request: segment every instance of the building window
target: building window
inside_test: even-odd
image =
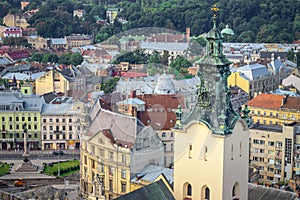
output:
[[[51,126],[49,126],[49,130],[52,131],[53,129],[53,127]]]
[[[101,163],[99,164],[98,165],[98,171],[100,172],[104,172],[104,165],[105,164]]]
[[[46,119],[43,119],[43,123],[46,123]]]
[[[72,134],[69,134],[69,139],[72,139]]]
[[[57,118],[56,117],[56,122],[59,123],[59,119]]]
[[[17,124],[16,127],[17,130],[19,130],[19,124]]]
[[[69,126],[69,131],[72,131],[72,126]]]
[[[174,136],[174,133],[172,131],[170,134],[171,138],[175,137]]]
[[[64,122],[66,121],[64,117],[62,120],[63,123],[66,123]]]
[[[208,187],[206,187],[205,190],[205,200],[210,200],[210,191]]]
[[[109,175],[113,176],[114,174],[114,168],[111,166],[109,166]]]
[[[50,135],[50,140],[54,139],[53,138],[53,135],[51,133]]]
[[[122,193],[126,193],[126,182],[121,182],[121,191]]]
[[[13,118],[11,117],[9,117],[9,121],[12,122],[13,120]]]
[[[103,158],[105,157],[105,150],[104,149],[100,149],[100,157]]]
[[[113,160],[114,158],[114,153],[110,151],[109,154],[109,159]]]
[[[126,155],[122,155],[122,163],[126,163]]]
[[[64,126],[62,126],[62,130],[65,131],[66,129],[66,127]]]
[[[192,196],[192,187],[189,183],[187,186],[187,196]]]
[[[2,121],[4,122],[5,121],[5,117],[2,117]]]
[[[16,121],[19,121],[19,117],[16,117]]]
[[[72,123],[72,118],[69,118],[69,123]]]
[[[36,123],[37,121],[37,117],[35,115],[34,120]]]
[[[13,130],[13,125],[9,125],[9,129],[12,130]]]
[[[51,117],[49,120],[49,122],[52,122],[53,121]]]
[[[166,138],[166,133],[164,132],[162,132],[162,138]]]
[[[111,191],[112,193],[113,189],[113,180],[110,179],[109,182],[109,191]]]
[[[43,136],[44,141],[45,140],[47,139],[47,135],[45,133]]]
[[[29,115],[28,117],[28,121],[31,121],[31,117]]]
[[[121,177],[122,179],[126,179],[126,170],[122,169],[121,172]]]

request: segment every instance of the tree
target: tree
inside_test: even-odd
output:
[[[182,74],[187,74],[187,68],[191,67],[192,66],[192,62],[191,64],[187,59],[182,56],[177,56],[176,59],[175,59],[171,62],[170,67],[174,69]]]
[[[159,52],[155,50],[154,50],[150,56],[149,55],[148,63],[161,63],[161,57]]]
[[[31,56],[31,60],[33,61],[40,62],[38,63],[42,62],[43,58],[43,54],[35,52],[35,54],[34,52]]]
[[[293,49],[292,49],[288,51],[287,54],[287,59],[293,62],[296,62],[297,57],[296,56],[295,51],[294,53]]]
[[[118,81],[119,81],[119,77],[115,77],[110,79],[109,79],[102,84],[101,85],[101,90],[105,91],[103,92],[107,94],[108,93],[112,93],[114,91]]]
[[[119,64],[121,62],[128,62],[134,64],[146,64],[148,61],[148,56],[143,49],[139,49],[139,48],[132,51],[128,52],[116,58],[117,59],[113,61],[113,64]]]
[[[72,54],[70,58],[70,63],[75,66],[80,65],[83,61],[83,57],[80,53],[76,52]]]
[[[71,54],[69,53],[65,53],[67,54],[63,54],[59,57],[58,62],[60,64],[70,65],[71,64],[70,60],[71,58]]]
[[[42,61],[44,63],[57,63],[58,61],[58,56],[55,54],[48,53],[44,54]]]

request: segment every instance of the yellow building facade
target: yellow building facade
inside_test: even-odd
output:
[[[295,97],[283,95],[271,94],[261,94],[256,97],[248,102],[248,106],[250,110],[250,114],[252,121],[252,123],[257,124],[273,125],[277,125],[281,126],[284,124],[288,124],[294,122],[300,122],[300,106],[299,108],[300,101],[300,97]]]
[[[61,73],[59,73],[53,69],[44,74],[44,75],[36,79],[35,83],[36,87],[36,93],[37,95],[41,95],[52,92],[59,93],[63,93],[66,95],[70,89],[70,81],[65,78]]]
[[[5,24],[7,26],[17,26],[22,28],[26,28],[30,25],[29,24],[26,19],[21,16],[22,15],[12,14],[6,14],[8,15],[4,16],[3,20],[3,24]]]
[[[123,147],[112,143],[111,139],[105,136],[106,131],[102,131],[87,141],[83,141],[82,145],[81,158],[82,162],[81,173],[84,175],[85,179],[81,179],[81,185],[84,197],[90,199],[102,198],[111,199],[115,198],[123,194],[130,192],[130,149],[127,147]]]

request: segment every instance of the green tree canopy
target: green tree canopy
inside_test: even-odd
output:
[[[70,62],[71,64],[76,66],[81,64],[83,61],[83,57],[80,53],[76,52],[72,54],[70,58]]]

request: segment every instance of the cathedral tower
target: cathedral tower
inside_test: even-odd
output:
[[[223,36],[217,28],[216,21],[216,16],[218,8],[214,6],[213,28],[208,32],[207,36],[206,55],[198,62],[200,82],[198,90],[198,100],[196,108],[181,120],[181,113],[180,109],[176,112],[177,116],[177,121],[175,129],[174,158],[174,195],[177,200],[184,199],[206,200],[210,199],[227,200],[237,199],[246,200],[248,195],[248,148],[249,136],[247,123],[234,111],[230,99],[230,91],[227,85],[227,79],[230,74],[229,62],[222,53],[222,42]]]

